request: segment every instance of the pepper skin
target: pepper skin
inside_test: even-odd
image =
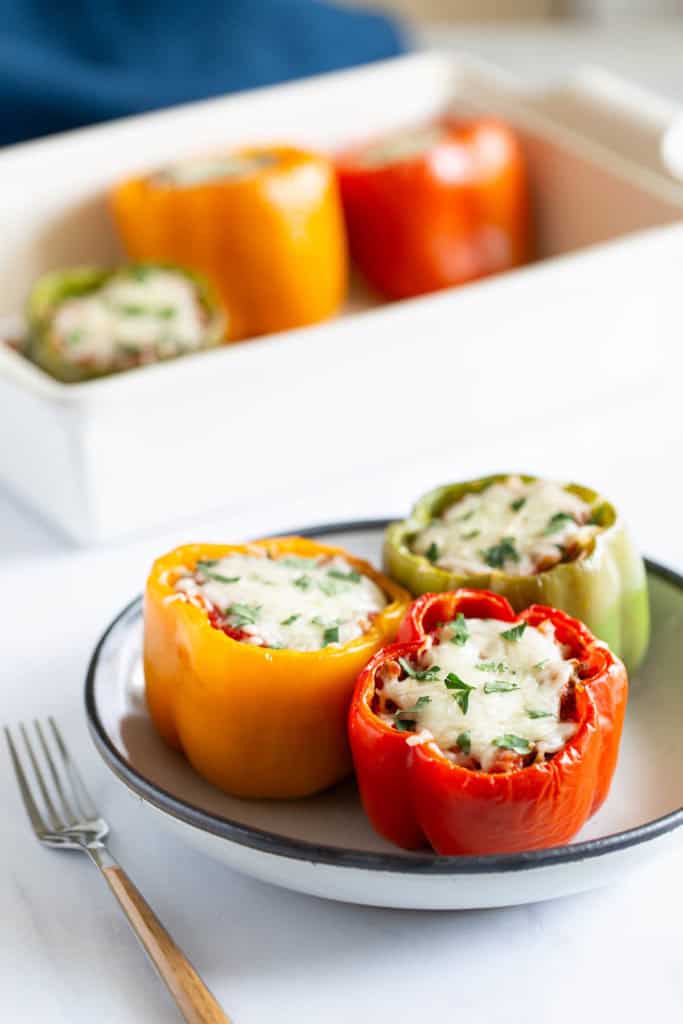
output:
[[[337,167],[352,256],[363,274],[375,289],[389,298],[404,298],[459,284],[523,264],[531,257],[531,230],[526,168],[519,143],[512,131],[500,121],[488,118],[464,121],[444,119],[434,124],[435,137],[416,153],[369,160],[367,143],[339,155]]]
[[[287,537],[238,545],[188,545],[176,549],[155,562],[147,583],[144,605],[144,661],[147,705],[157,730],[168,744],[183,751],[197,772],[213,784],[235,796],[253,798],[295,798],[315,793],[342,779],[352,768],[345,726],[349,703],[357,673],[380,647],[394,638],[410,596],[365,562],[341,550],[301,538]],[[232,553],[266,553],[274,557],[289,555],[307,557],[342,555],[355,569],[373,579],[391,602],[378,614],[368,632],[345,645],[306,652],[264,648],[235,640],[211,625],[205,611],[186,602],[165,600],[174,595],[172,576],[179,568],[193,568],[199,559],[217,559]]]
[[[287,146],[243,149],[227,155],[239,160],[262,162],[248,173],[202,181],[190,185],[168,184],[155,175],[129,180],[115,188],[111,196],[112,214],[126,250],[132,258],[174,261],[201,271],[214,284],[228,312],[228,341],[308,325],[333,315],[345,298],[347,275],[346,237],[334,167],[325,157]]]
[[[24,355],[56,379],[66,383],[77,383],[135,367],[140,364],[134,355],[129,355],[117,365],[104,368],[89,367],[64,358],[54,341],[51,330],[54,316],[59,306],[68,299],[80,297],[96,292],[114,277],[146,270],[167,269],[183,275],[196,287],[198,299],[206,314],[206,325],[201,347],[205,349],[219,345],[225,331],[225,318],[212,289],[200,276],[173,265],[138,264],[115,269],[80,267],[46,273],[35,283],[29,295],[26,308],[27,337]]]
[[[398,642],[377,653],[359,676],[349,714],[349,734],[362,803],[376,831],[402,848],[417,849],[429,844],[440,855],[472,855],[517,852],[566,844],[598,809],[608,793],[616,762],[628,691],[627,675],[622,663],[579,622],[554,609],[534,604],[517,617],[507,600],[492,592],[466,590],[425,595],[413,603],[400,629]],[[571,656],[578,658],[580,680],[575,687],[577,732],[551,759],[505,773],[491,773],[463,768],[447,758],[433,741],[410,746],[407,733],[398,732],[373,711],[376,673],[385,663],[420,653],[425,637],[439,622],[452,620],[460,612],[467,618],[482,617],[538,625],[546,619],[553,623],[558,640],[571,648]]]
[[[601,528],[585,555],[573,561],[558,564],[547,570],[530,576],[514,576],[497,569],[477,576],[461,576],[438,567],[411,549],[411,538],[430,521],[469,492],[481,491],[492,483],[505,481],[510,474],[496,474],[489,477],[438,487],[417,500],[409,517],[388,527],[384,545],[384,567],[386,572],[414,595],[467,587],[494,591],[505,596],[517,612],[535,602],[561,609],[582,621],[624,661],[631,672],[641,664],[649,643],[649,605],[644,561],[633,544],[623,521],[613,506],[591,489],[577,484],[567,485],[567,489],[582,498],[592,506],[594,518]],[[522,474],[523,481],[533,481],[534,477]]]

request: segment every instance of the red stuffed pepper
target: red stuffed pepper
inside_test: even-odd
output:
[[[403,298],[437,290],[520,265],[530,258],[530,214],[525,163],[517,137],[504,123],[490,118],[456,122],[448,117],[426,127],[358,147],[341,154],[336,162],[352,256],[370,284],[389,298]]]
[[[507,599],[486,591],[460,590],[420,596],[412,605],[399,631],[399,642],[378,651],[359,676],[349,716],[350,740],[362,801],[373,826],[382,835],[407,850],[430,845],[437,853],[451,855],[510,853],[567,843],[606,799],[616,764],[628,690],[625,667],[582,623],[555,609],[534,604],[517,617]]]

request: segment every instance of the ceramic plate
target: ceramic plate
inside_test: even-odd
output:
[[[375,835],[364,815],[352,780],[315,797],[287,802],[249,801],[228,797],[198,777],[180,754],[167,748],[157,736],[145,708],[141,659],[142,600],[134,600],[109,627],[94,652],[86,683],[86,711],[94,742],[109,768],[149,809],[150,817],[165,824],[191,844],[255,878],[318,896],[358,903],[403,908],[444,909],[500,906],[536,901],[582,891],[607,883],[680,843],[683,835],[683,745],[680,739],[683,720],[683,577],[650,562],[648,568],[654,633],[646,662],[632,683],[619,765],[608,801],[570,845],[520,854],[450,857],[402,852]],[[327,543],[340,545],[378,565],[385,520],[298,531]]]

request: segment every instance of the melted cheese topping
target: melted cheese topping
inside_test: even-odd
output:
[[[260,154],[230,154],[193,158],[170,166],[159,171],[154,177],[155,184],[164,186],[191,187],[209,182],[242,178],[266,167],[274,165],[277,161],[277,157],[269,153]]]
[[[399,710],[384,717],[401,730],[415,732],[414,742],[427,742],[433,739],[444,752],[452,752],[453,759],[470,767],[480,767],[485,771],[495,769],[502,750],[512,750],[525,756],[533,752],[540,759],[564,746],[578,728],[574,721],[560,721],[560,703],[563,692],[574,676],[574,662],[566,659],[561,646],[556,642],[552,625],[544,622],[539,628],[527,626],[519,637],[507,639],[502,635],[512,628],[499,620],[461,619],[439,629],[411,670],[416,674],[398,678],[389,671],[384,673],[380,693],[383,703],[391,699]]]
[[[367,632],[374,616],[386,606],[387,598],[372,580],[357,571],[341,557],[308,559],[291,556],[278,559],[248,554],[233,554],[219,560],[198,562],[195,570],[181,575],[174,583],[176,594],[220,613],[218,625],[246,634],[239,639],[261,646],[302,651],[318,650],[325,646],[345,644]]]
[[[515,475],[502,482],[495,483],[478,493],[471,492],[445,510],[441,517],[434,520],[414,537],[412,545],[414,551],[427,557],[438,567],[463,575],[487,574],[493,569],[517,576],[529,575],[546,570],[561,561],[569,561],[579,557],[599,528],[589,523],[591,506],[559,483],[539,480],[526,483]]]
[[[411,160],[432,148],[445,136],[443,130],[437,126],[418,128],[411,131],[402,131],[386,137],[371,144],[360,153],[359,163],[367,167],[378,167],[386,164]]]
[[[107,368],[120,362],[146,362],[200,349],[204,336],[206,317],[199,300],[196,288],[183,274],[170,270],[139,267],[115,275],[99,289],[85,296],[68,299],[61,304],[53,319],[51,338],[65,361]]]

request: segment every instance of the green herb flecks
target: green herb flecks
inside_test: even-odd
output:
[[[466,541],[474,539],[481,534],[481,530],[475,529],[466,534],[463,535],[462,539]]]
[[[546,535],[551,535],[561,530],[569,523],[575,524],[576,522],[573,516],[564,512],[557,512],[551,516],[543,532]]]
[[[408,676],[421,682],[432,681],[438,678],[440,667],[436,665],[431,666],[425,669],[416,669],[406,658],[400,657],[396,660],[400,666]]]
[[[542,670],[548,663],[549,659],[546,658],[534,664],[532,668],[536,670]]]
[[[439,550],[437,544],[433,541],[429,546],[426,553],[426,558],[433,564],[437,563],[439,556]]]
[[[147,280],[151,272],[149,267],[141,266],[134,266],[129,268],[128,275],[134,280],[138,282],[143,282]]]
[[[313,582],[310,576],[305,574],[298,577],[292,581],[293,585],[302,590],[305,591],[309,590],[312,586]]]
[[[484,672],[495,673],[505,673],[516,674],[516,671],[514,670],[504,662],[487,661],[489,662],[480,662],[474,666],[476,670]]]
[[[457,521],[461,523],[469,521],[475,514],[476,509],[471,509],[471,510],[458,518]]]
[[[339,643],[339,625],[332,625],[325,628],[323,634],[323,646],[327,646],[331,644]]]
[[[124,304],[116,307],[118,312],[126,316],[139,316],[149,314],[149,309],[143,305],[130,303],[132,304]]]
[[[514,539],[510,537],[503,537],[501,541],[481,553],[484,560],[491,568],[502,569],[506,561],[510,560],[518,563],[520,559],[514,543]]]
[[[528,754],[531,749],[531,743],[526,739],[513,734],[505,734],[495,738],[492,742],[494,746],[505,749],[509,749],[520,754]]]
[[[552,713],[544,710],[529,709],[527,712],[528,717],[531,719],[540,719],[548,717],[555,717]]]
[[[519,685],[513,681],[496,680],[485,683],[484,688],[484,694],[503,693],[510,692],[519,689]]]
[[[283,619],[280,623],[281,626],[290,626],[301,617],[299,613],[294,613],[284,620]]]
[[[461,732],[456,739],[456,743],[461,752],[466,755],[469,755],[471,750],[471,739],[469,731]]]
[[[166,320],[171,319],[176,316],[177,312],[176,308],[169,306],[159,308],[156,312],[156,314],[160,319],[164,319]]]
[[[445,678],[444,682],[447,689],[452,692],[453,698],[459,706],[465,716],[468,711],[470,693],[476,688],[466,683],[453,672],[449,672]]]
[[[331,569],[327,571],[327,576],[335,580],[352,583],[359,583],[361,580],[361,574],[355,569],[348,572],[344,572],[338,569]]]
[[[314,558],[308,558],[297,556],[287,556],[277,560],[280,565],[289,568],[303,569],[303,570],[315,568],[318,564],[318,560]]]
[[[225,613],[231,626],[235,628],[241,628],[246,625],[253,625],[257,620],[262,606],[239,603],[234,603],[228,607]]]
[[[510,503],[510,509],[515,512],[519,511],[523,508],[527,501],[527,497],[521,497],[516,499]]]
[[[398,731],[415,731],[417,722],[415,718],[405,717],[403,716],[414,716],[419,713],[420,709],[431,702],[431,698],[425,695],[418,698],[415,704],[412,708],[404,709],[400,709],[394,713],[394,722]]]
[[[458,613],[455,620],[446,624],[451,630],[452,634],[450,638],[451,642],[459,646],[465,645],[469,638],[469,632],[465,617],[462,613]]]
[[[523,622],[514,626],[507,630],[503,631],[500,635],[504,640],[512,642],[517,642],[523,635],[527,627],[527,623]]]
[[[85,332],[82,328],[77,328],[68,332],[65,337],[65,341],[67,345],[72,346],[78,345],[83,340]]]

